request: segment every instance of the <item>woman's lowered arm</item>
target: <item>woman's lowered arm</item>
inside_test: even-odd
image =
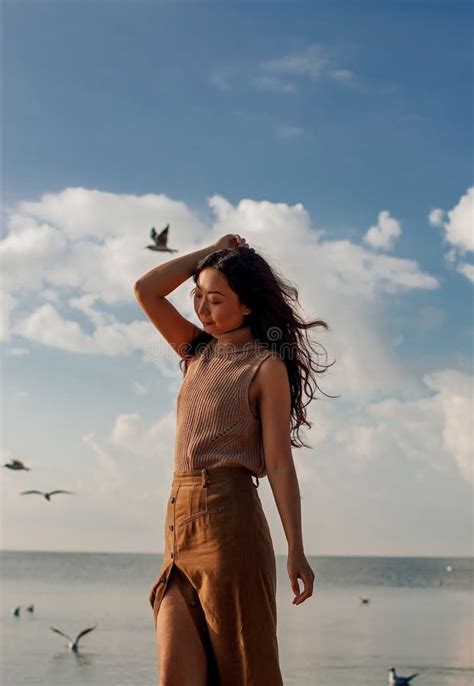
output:
[[[300,492],[291,450],[290,433],[291,401],[289,381],[286,366],[281,358],[273,357],[264,361],[260,368],[260,392],[259,403],[266,470],[288,543],[288,560],[287,567],[292,589],[295,594],[293,604],[299,604],[312,595],[315,575],[305,557],[302,532]],[[302,578],[304,588],[301,593],[297,578]]]

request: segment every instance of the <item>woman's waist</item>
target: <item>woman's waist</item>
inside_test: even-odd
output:
[[[252,477],[258,479],[255,473],[245,467],[239,466],[215,466],[217,467],[200,468],[178,471],[173,472],[173,483],[183,485],[187,484],[202,483],[212,484],[227,483],[231,481],[238,483],[247,483],[252,481]]]

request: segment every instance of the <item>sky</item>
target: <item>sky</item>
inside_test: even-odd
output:
[[[172,479],[177,393],[182,380],[178,357],[140,309],[133,292],[134,281],[158,264],[210,245],[226,233],[239,233],[297,288],[305,319],[323,318],[331,329],[311,331],[312,345],[322,344],[333,367],[317,381],[329,398],[319,392],[307,409],[312,426],[301,434],[311,448],[292,449],[301,492],[304,548],[311,555],[466,556],[473,555],[473,290],[474,276],[471,3],[452,0],[437,2],[170,2],[5,0],[2,4],[2,216],[1,237],[2,463],[21,458],[31,471],[0,470],[2,549],[162,552],[165,510]],[[259,490],[277,554],[287,553],[285,536],[268,480],[261,479]],[[184,316],[197,324],[188,279],[168,297]],[[147,251],[150,228],[169,224],[172,254]],[[74,490],[48,501],[37,495],[19,496],[21,490]]]

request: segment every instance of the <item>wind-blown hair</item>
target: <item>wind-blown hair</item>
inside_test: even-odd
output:
[[[260,254],[248,246],[239,246],[238,248],[216,250],[197,262],[191,275],[195,284],[201,271],[206,268],[216,269],[227,281],[229,286],[238,296],[240,303],[251,309],[251,313],[244,316],[243,326],[249,326],[254,339],[276,353],[285,363],[288,373],[291,398],[291,415],[290,430],[292,447],[312,447],[300,440],[299,431],[303,424],[310,428],[313,424],[306,419],[306,407],[315,397],[316,389],[320,390],[315,375],[324,373],[333,364],[319,365],[311,356],[311,350],[319,357],[320,353],[314,350],[308,338],[307,330],[318,326],[330,331],[328,324],[324,320],[305,321],[299,313],[298,289],[276,272]],[[206,345],[214,338],[210,333],[203,331],[188,344],[185,358],[193,357],[198,349]],[[324,350],[327,360],[327,354],[322,344],[317,344]],[[306,403],[303,399],[303,391],[307,398]],[[181,359],[180,367],[186,360]]]

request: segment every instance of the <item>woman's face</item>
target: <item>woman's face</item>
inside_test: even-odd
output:
[[[194,309],[203,326],[204,330],[214,336],[236,328],[244,324],[244,315],[249,313],[250,309],[240,303],[237,295],[230,287],[225,277],[215,269],[209,267],[200,272],[194,292]]]

